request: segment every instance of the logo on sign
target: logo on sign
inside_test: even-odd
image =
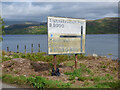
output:
[[[51,39],[53,36],[53,34],[51,34]]]

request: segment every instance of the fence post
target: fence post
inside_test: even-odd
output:
[[[25,46],[25,55],[26,53],[26,44]]]
[[[17,53],[19,53],[19,45],[17,45]]]
[[[33,53],[33,44],[31,44],[31,53]]]
[[[38,44],[38,52],[40,52],[40,44]]]
[[[7,47],[7,52],[9,52],[9,47]]]

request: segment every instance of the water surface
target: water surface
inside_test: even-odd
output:
[[[115,58],[118,58],[118,35],[116,34],[100,34],[98,35],[86,35],[86,55],[95,53],[96,54],[100,55],[101,56],[110,56],[107,54],[113,54],[111,55]],[[3,38],[2,49],[5,50],[6,50],[7,45],[8,46],[11,52],[12,51],[16,52],[17,50],[16,48],[18,44],[20,49],[19,51],[21,52],[24,52],[24,46],[27,45],[27,52],[31,52],[31,44],[34,44],[34,52],[38,52],[38,44],[40,44],[41,51],[43,52],[47,52],[47,35],[4,35]]]

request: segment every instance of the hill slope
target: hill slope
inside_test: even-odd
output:
[[[104,19],[92,20],[87,20],[87,25],[86,30],[87,28],[87,34],[117,34],[118,32],[118,18],[102,18]],[[20,24],[10,25],[9,27],[5,28],[5,33],[8,34],[47,34],[47,23],[42,23],[40,24]]]
[[[88,21],[87,22],[87,34],[114,34],[118,33],[118,18],[105,18],[96,20]]]

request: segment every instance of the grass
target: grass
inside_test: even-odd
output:
[[[69,61],[68,61],[64,63],[66,67],[67,65],[69,67],[70,66],[74,66],[75,64],[73,60]]]
[[[58,80],[52,81],[54,80],[48,80],[42,77],[38,76],[36,77],[31,77],[27,80],[34,86],[32,87],[39,88],[66,88],[70,87],[71,84],[69,83],[64,83],[61,81],[56,81]]]
[[[113,76],[112,76],[109,74],[105,74],[105,76],[94,76],[94,73],[89,69],[84,65],[86,64],[80,63],[80,68],[70,72],[65,72],[66,75],[69,75],[69,79],[70,81],[74,81],[77,76],[77,80],[82,82],[85,83],[81,86],[78,87],[82,88],[86,88],[84,87],[89,88],[105,88],[118,87],[116,84],[118,83],[115,82],[114,84],[114,80]],[[89,82],[94,82],[92,84]],[[87,74],[87,76],[84,75]],[[113,82],[114,85],[112,85]]]
[[[11,57],[16,58],[23,58],[28,59],[34,61],[40,61],[49,62],[53,62],[53,55],[47,55],[47,53],[43,52],[38,53],[40,52],[36,53],[31,53],[33,54],[29,53],[26,54],[22,53],[15,53],[12,55],[11,56]],[[75,56],[73,55],[67,56],[69,55],[59,55],[55,56],[57,57],[57,64],[61,64],[59,63],[70,60],[74,60],[75,58]],[[6,57],[3,56],[7,55],[7,53],[3,53],[2,60],[3,61],[11,60],[10,56]],[[85,58],[84,54],[80,54],[79,56],[78,54],[78,59],[83,58]],[[71,63],[72,65],[74,64],[72,63]]]
[[[31,76],[30,77],[20,76],[13,76],[9,74],[3,74],[2,78],[3,82],[10,83],[10,84],[25,85],[30,85],[31,87],[38,88],[72,88],[71,83],[63,83],[62,81],[52,80],[47,80],[46,78],[39,76],[33,76],[35,77]],[[97,81],[102,80],[106,79],[105,78],[97,77],[92,78],[94,77],[81,77],[80,79],[80,76],[78,80],[86,82],[84,83],[84,87],[79,87],[82,88],[120,88],[120,81],[110,82],[105,81],[107,82],[99,82],[94,85],[90,85],[90,83],[84,80],[92,79],[91,80],[93,79]],[[109,76],[108,74],[107,76]]]
[[[7,83],[22,85],[31,85],[32,87],[39,88],[71,88],[74,84],[76,81],[81,82],[83,82],[83,85],[78,87],[83,88],[113,88],[111,87],[115,88],[119,87],[118,85],[120,83],[119,81],[115,82],[114,81],[114,77],[109,74],[107,74],[103,76],[94,76],[94,72],[89,69],[85,64],[81,63],[79,65],[80,68],[73,70],[75,71],[65,72],[65,74],[70,78],[68,78],[71,83],[64,83],[61,81],[51,80],[47,80],[47,79],[40,76],[31,75],[30,77],[20,76],[14,76],[6,74],[5,73],[2,77],[2,80]],[[48,55],[44,52],[36,53],[25,53],[27,54],[21,53],[14,53],[13,55],[6,57],[4,57],[4,56],[8,54],[4,52],[2,57],[3,57],[3,60],[4,61],[2,62],[13,59],[9,57],[18,58],[23,58],[28,59],[34,61],[40,61],[49,62],[50,66],[53,67],[52,61],[53,63],[53,57],[52,55]],[[65,66],[72,66],[74,65],[74,61],[75,57],[74,55],[57,55],[57,62],[58,64],[62,62],[67,61],[63,64],[65,64]],[[80,54],[82,55],[78,55],[78,60],[82,58],[83,59],[91,59],[94,57],[87,57],[83,55],[85,54]],[[108,66],[103,63],[102,64],[99,68],[107,68]],[[14,73],[18,73],[18,71],[14,71]],[[14,64],[14,61],[13,63],[10,64]],[[87,74],[87,76],[84,75]],[[90,83],[93,82],[92,84]]]
[[[11,75],[7,74],[4,74],[2,77],[2,81],[7,83],[14,84],[23,85],[27,84],[27,78],[23,76],[19,76],[15,77]]]
[[[91,74],[92,73],[90,69],[88,69],[85,65],[80,63],[80,68],[78,69],[76,69],[72,72],[65,72],[66,75],[71,75],[75,77],[79,77],[82,76],[83,73],[86,73]]]
[[[15,76],[17,77],[8,74],[4,74],[2,77],[3,82],[10,83],[11,84],[26,85],[30,85],[35,88],[69,88],[71,84],[69,83],[63,83],[62,81],[52,80],[48,80],[45,78],[40,76],[32,77],[33,76],[29,77],[21,76]]]
[[[112,88],[116,90],[119,90],[120,86],[120,81],[116,81],[112,82],[107,82],[99,83],[95,85],[88,87],[85,88]]]

